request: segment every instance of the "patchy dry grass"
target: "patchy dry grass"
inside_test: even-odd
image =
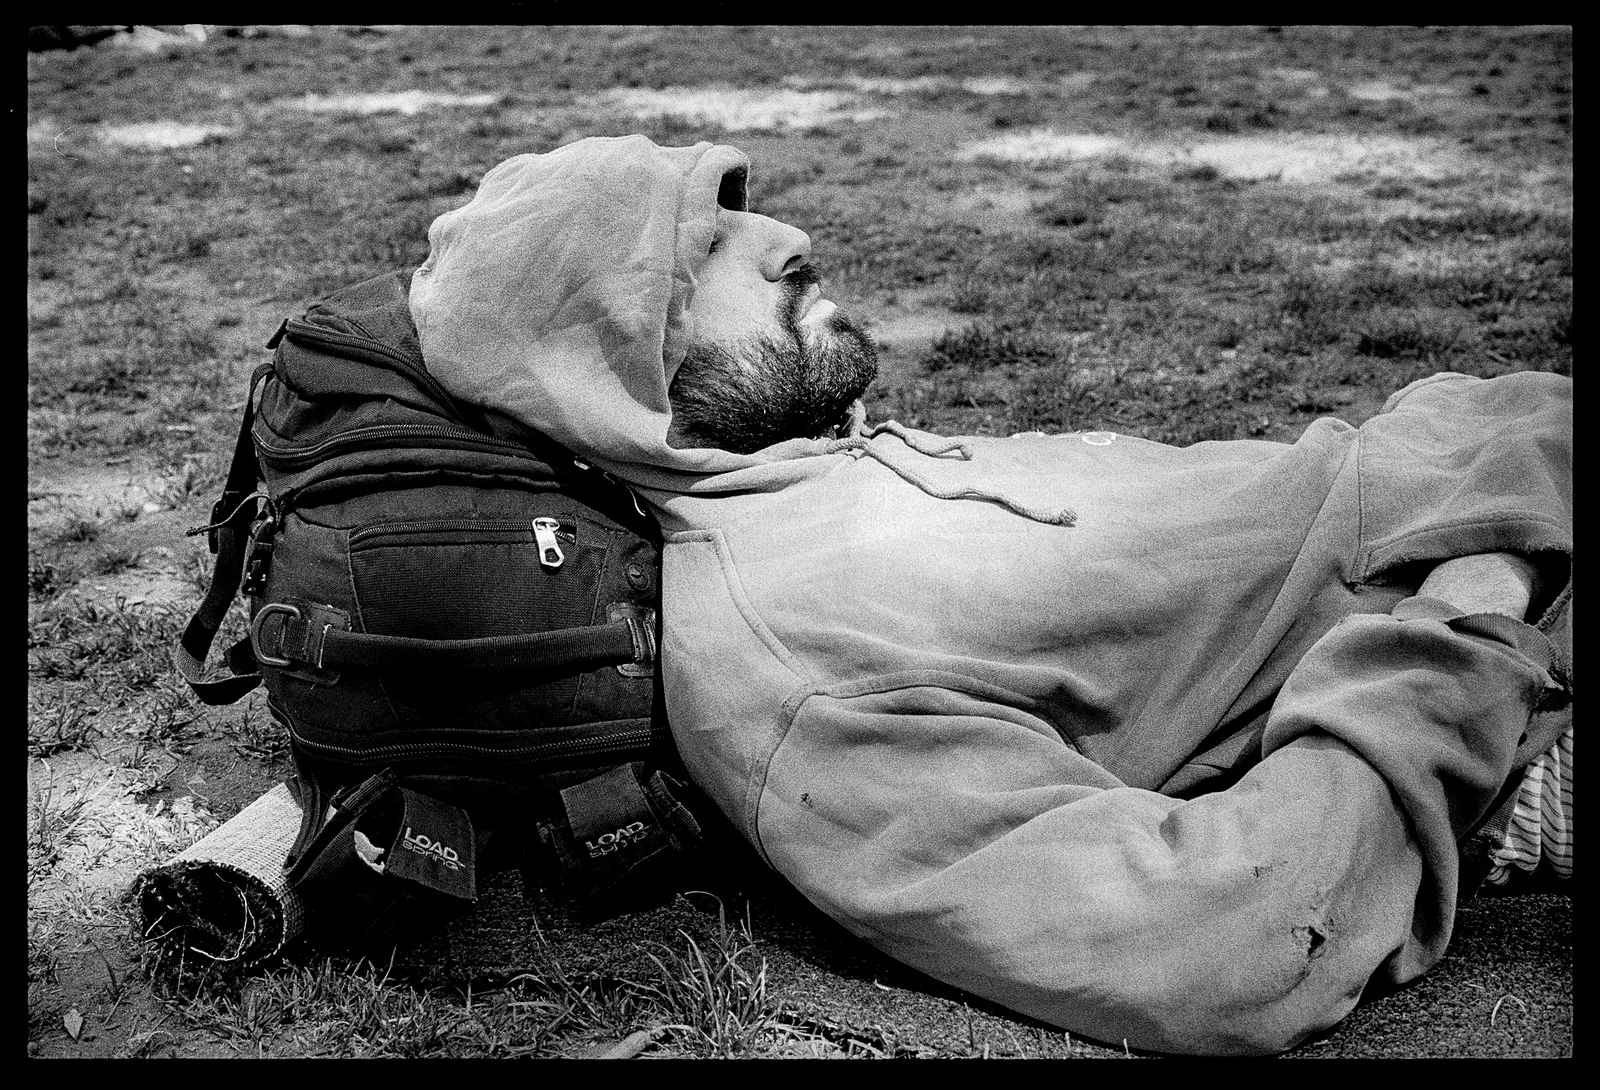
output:
[[[746,921],[731,926],[720,910],[716,927],[699,939],[685,931],[647,954],[650,970],[628,979],[592,973],[571,976],[553,958],[537,972],[522,973],[494,988],[427,988],[396,977],[391,967],[327,956],[296,959],[248,976],[217,973],[215,963],[183,966],[145,964],[144,973],[169,998],[187,1026],[208,1031],[252,1055],[372,1057],[550,1056],[629,1057],[648,1051],[675,1056],[725,1058],[780,1054],[827,1055],[863,1052],[797,1013],[781,1010],[767,994],[765,961]],[[42,942],[37,953],[42,972],[49,956]]]
[[[1174,443],[1245,437],[1291,439],[1318,414],[1365,419],[1395,387],[1433,371],[1572,370],[1571,33],[1559,28],[401,28],[214,29],[205,43],[30,53],[28,119],[29,783],[46,763],[65,779],[29,795],[29,1049],[181,1054],[552,1055],[589,1047],[705,1055],[906,1055],[891,1041],[774,1007],[753,936],[735,926],[660,947],[652,975],[625,981],[544,973],[485,994],[432,991],[396,982],[375,966],[302,958],[233,986],[156,999],[104,925],[113,914],[102,894],[68,881],[96,806],[172,837],[206,824],[171,820],[176,804],[228,814],[248,800],[225,792],[282,776],[286,746],[258,701],[204,710],[169,672],[169,647],[209,580],[209,555],[181,530],[202,521],[224,473],[248,376],[277,322],[316,295],[424,259],[431,220],[465,201],[495,162],[585,136],[641,131],[666,144],[726,139],[751,153],[754,207],[807,229],[830,292],[888,344],[869,414],[949,433],[1107,428]],[[235,612],[219,647],[243,631]]]

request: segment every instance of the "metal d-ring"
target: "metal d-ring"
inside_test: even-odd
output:
[[[250,628],[250,641],[258,663],[264,665],[281,668],[292,666],[294,662],[287,658],[269,655],[264,652],[261,637],[262,624],[269,613],[280,612],[288,615],[299,621],[302,617],[301,611],[295,606],[279,603],[271,603],[261,607],[252,620]],[[283,644],[280,638],[280,649]]]

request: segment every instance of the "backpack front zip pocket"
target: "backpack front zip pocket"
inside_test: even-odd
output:
[[[352,612],[360,631],[372,635],[443,641],[507,637],[609,625],[611,606],[636,600],[623,563],[612,556],[615,532],[567,511],[540,510],[535,498],[525,516],[484,518],[452,517],[383,522],[349,530],[346,565]],[[608,668],[541,681],[530,675],[476,675],[470,688],[459,685],[455,674],[424,670],[389,670],[374,678],[395,718],[395,729],[407,730],[439,723],[466,730],[514,731],[529,727],[558,727],[589,715],[602,693],[621,710],[621,716],[647,717],[652,696],[648,682],[623,691],[616,669]]]

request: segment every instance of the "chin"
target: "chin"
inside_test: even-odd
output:
[[[670,388],[678,445],[712,447],[750,454],[788,439],[831,436],[841,420],[848,421],[851,410],[877,375],[877,347],[859,327],[835,311],[812,333],[793,325],[783,337],[763,337],[736,346],[692,345]]]

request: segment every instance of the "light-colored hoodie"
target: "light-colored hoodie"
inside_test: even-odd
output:
[[[1409,596],[1431,562],[1494,549],[1540,554],[1563,574],[1570,556],[1570,381],[1531,372],[1489,381],[1445,374],[1406,387],[1362,428],[1320,419],[1296,443],[1206,442],[1182,449],[1108,432],[951,440],[890,425],[835,440],[793,439],[751,455],[667,446],[668,385],[695,333],[687,309],[720,201],[742,210],[747,160],[730,146],[663,147],[632,137],[588,140],[496,166],[469,205],[437,219],[410,300],[428,367],[454,395],[535,427],[635,487],[665,528],[662,665],[667,709],[687,769],[772,866],[852,933],[931,976],[1077,1033],[1154,1049],[1206,1053],[1277,1052],[1343,1018],[1374,974],[1410,980],[1443,955],[1457,898],[1458,846],[1515,768],[1552,742],[1567,721],[1559,684],[1571,639],[1568,588],[1535,627]]]

